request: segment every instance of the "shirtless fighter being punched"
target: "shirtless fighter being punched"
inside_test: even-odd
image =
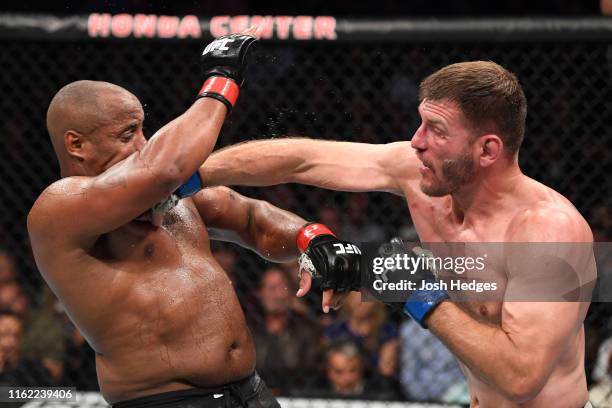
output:
[[[419,112],[422,122],[410,141],[379,145],[299,139],[255,141],[228,148],[212,155],[203,168],[204,185],[251,185],[259,186],[283,183],[301,183],[342,191],[384,191],[404,196],[422,242],[515,242],[591,243],[592,234],[588,224],[568,200],[553,190],[522,174],[518,164],[518,154],[524,135],[527,105],[523,90],[513,74],[495,63],[478,61],[450,65],[432,74],[421,83]],[[584,321],[589,302],[517,302],[507,301],[462,303],[449,300],[444,291],[415,291],[416,298],[407,302],[404,310],[443,341],[461,362],[470,384],[471,406],[484,408],[523,407],[584,407],[588,399],[584,368]],[[506,294],[523,286],[554,263],[528,263],[533,257],[506,253],[489,266],[501,274]],[[558,245],[553,255],[557,265],[568,265],[577,272],[581,284],[593,279],[587,272],[592,256],[574,256],[568,246]],[[302,292],[309,289],[308,275],[304,274]],[[546,277],[558,272],[553,268]]]
[[[261,201],[249,199],[223,187],[202,190],[197,170],[213,149],[226,114],[235,102],[243,77],[247,50],[255,38],[250,30],[241,35],[231,35],[212,42],[200,57],[205,83],[192,107],[146,141],[142,131],[143,109],[137,98],[122,87],[103,82],[79,81],[67,85],[56,94],[48,108],[47,125],[61,168],[62,179],[52,184],[39,197],[28,216],[28,227],[35,258],[40,271],[96,353],[97,375],[104,398],[117,407],[161,406],[166,407],[271,407],[279,405],[254,371],[255,348],[231,283],[210,252],[209,239],[229,240],[253,249],[269,260],[287,260],[299,255],[298,247],[309,251],[321,269],[324,262],[337,263],[339,258],[322,259],[315,254],[338,242],[328,232],[324,239],[312,240],[313,231],[327,231],[320,224],[308,225],[300,218]],[[352,263],[346,255],[340,263]],[[331,279],[327,286],[338,288]]]

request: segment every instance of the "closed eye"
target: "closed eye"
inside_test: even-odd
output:
[[[140,125],[139,123],[134,123],[132,124],[131,124],[125,128],[123,130],[120,135],[120,137],[121,141],[126,142],[132,139],[135,134],[138,130]]]

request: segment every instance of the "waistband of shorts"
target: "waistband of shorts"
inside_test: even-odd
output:
[[[252,394],[254,390],[251,390],[250,387],[254,380],[260,378],[255,372],[241,380],[216,387],[206,388],[197,387],[155,394],[122,401],[111,404],[112,408],[139,408],[148,407],[153,408],[164,407],[173,404],[198,398],[219,398],[229,392],[233,394],[237,392],[241,394],[244,393]]]

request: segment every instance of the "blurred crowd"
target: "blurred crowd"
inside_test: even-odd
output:
[[[320,296],[316,290],[302,300],[295,297],[297,273],[295,263],[276,265],[245,259],[245,252],[227,244],[214,244],[215,257],[232,278],[257,348],[257,370],[277,395],[393,400],[467,402],[467,385],[455,357],[436,338],[409,319],[379,303],[362,302],[359,294],[352,295],[342,309],[328,315],[320,312]],[[173,75],[152,75],[148,66],[152,53],[134,57],[113,44],[112,57],[77,43],[67,66],[55,61],[65,54],[58,50],[51,64],[45,50],[54,44],[29,47],[40,62],[26,65],[28,44],[23,44],[5,60],[19,68],[6,67],[7,79],[24,78],[22,82],[7,82],[11,109],[4,108],[0,145],[6,146],[3,186],[16,184],[2,205],[6,248],[0,250],[0,385],[54,385],[75,386],[80,390],[98,390],[93,351],[68,318],[59,302],[41,281],[28,254],[24,212],[29,208],[41,186],[56,177],[38,163],[47,161],[40,152],[50,149],[44,133],[43,112],[51,96],[44,92],[66,81],[65,72],[80,78],[92,66],[100,79],[115,80],[114,72],[135,71],[130,88],[139,96],[148,95],[147,120],[155,129],[190,98],[190,84],[177,74],[185,64],[158,64]],[[354,141],[379,142],[382,134],[407,135],[415,128],[405,112],[416,112],[417,79],[388,68],[402,62],[410,67],[430,64],[427,50],[403,48],[394,55],[364,53],[357,47],[339,55],[351,66],[343,69],[328,49],[305,62],[293,47],[278,47],[272,64],[265,65],[266,75],[248,83],[253,95],[261,96],[249,107],[273,101],[275,116],[257,119],[275,132],[260,132],[254,127],[239,127],[241,137],[268,134],[359,135]],[[603,93],[593,97],[591,91],[605,86],[582,74],[578,87],[564,75],[543,84],[541,80],[560,74],[549,70],[558,60],[545,61],[538,52],[518,50],[525,62],[524,77],[531,89],[544,89],[544,94],[533,93],[537,113],[530,112],[531,127],[529,174],[563,192],[586,215],[598,242],[612,242],[612,197],[602,202],[609,179],[589,178],[595,168],[610,166],[603,128]],[[383,1],[375,11],[356,2],[276,3],[272,1],[234,0],[222,2],[177,1],[165,4],[142,0],[90,0],[79,2],[37,4],[37,13],[138,12],[172,14],[326,14],[363,17],[446,15],[579,15],[612,14],[612,0],[574,1],[447,1],[442,8],[439,1]],[[322,193],[309,190],[308,201],[288,186],[262,191],[259,197],[330,226],[339,236],[373,242],[386,240],[396,233],[409,240],[417,240],[413,225],[396,223],[400,217],[408,219],[403,199],[391,195]],[[612,324],[610,303],[593,303],[586,321],[586,373],[595,406],[612,406]],[[368,76],[376,65],[391,73],[391,81],[380,80],[371,94],[335,89],[352,80],[365,87],[361,72],[343,75],[356,66]],[[308,94],[308,111],[327,112],[318,117],[276,108],[289,104],[278,95],[291,97]],[[44,71],[45,86],[30,86],[31,75],[10,74],[32,64]],[[173,100],[158,91],[159,81],[179,83],[172,88],[175,94],[187,93]],[[31,13],[27,2],[5,1],[0,9]],[[24,88],[29,92],[30,110],[14,108]],[[325,76],[343,74],[330,90],[320,78],[326,63]],[[73,68],[72,56],[82,53],[91,61]],[[598,60],[576,50],[584,60],[571,66],[587,66]],[[306,130],[283,128],[278,124],[307,122]],[[302,66],[314,80],[302,81],[294,66]],[[266,82],[267,77],[282,78],[278,84]],[[142,70],[124,64],[142,63]],[[29,150],[41,155],[21,156]],[[41,145],[25,145],[41,139]],[[445,60],[434,57],[435,65]],[[276,92],[279,86],[288,92]],[[238,109],[233,118],[241,118]]]
[[[239,261],[240,255],[232,245],[215,243],[213,247],[216,258],[236,284],[237,292],[257,348],[257,369],[274,393],[280,396],[381,400],[436,401],[465,404],[469,402],[467,384],[455,358],[441,342],[413,321],[377,302],[362,302],[360,293],[354,292],[339,311],[324,315],[320,310],[320,294],[315,289],[304,299],[296,299],[297,281],[297,266],[295,262],[284,264],[267,264],[258,271],[243,271]],[[41,386],[75,386],[80,390],[97,390],[94,353],[63,311],[62,306],[45,285],[34,294],[23,284],[14,260],[8,251],[0,250],[0,385]],[[587,323],[587,375],[591,390],[591,399],[601,407],[612,403],[612,320],[606,303],[606,311],[598,313],[598,318]],[[332,206],[320,209],[320,216],[342,235],[347,232],[382,240],[386,234],[377,225],[367,222],[360,214],[367,213],[365,195],[356,194],[344,215]],[[598,207],[593,210],[591,221],[597,240],[612,242],[612,207]],[[407,225],[402,231],[413,233]]]

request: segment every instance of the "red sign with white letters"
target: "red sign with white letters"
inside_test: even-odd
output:
[[[129,14],[125,13],[113,15],[106,13],[93,13],[88,16],[87,29],[89,37],[116,38],[169,38],[182,39],[186,38],[215,37],[243,31],[250,26],[259,25],[261,29],[261,38],[266,39],[295,40],[333,40],[337,39],[336,26],[336,18],[329,16],[228,16],[215,16],[208,21],[199,19],[196,15],[187,15],[182,17],[150,14]]]

